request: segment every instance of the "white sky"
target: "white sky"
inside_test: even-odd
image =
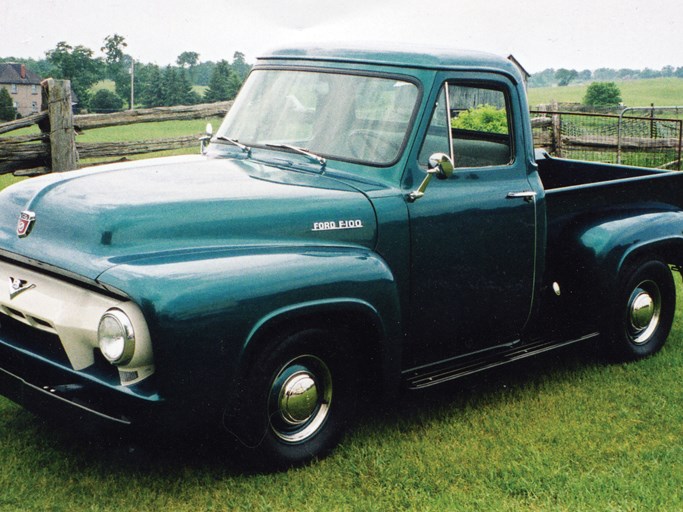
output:
[[[98,56],[105,37],[118,32],[128,42],[127,53],[144,63],[171,64],[182,51],[198,51],[201,60],[231,60],[235,51],[242,51],[250,62],[267,49],[298,42],[350,42],[355,43],[396,42],[487,51],[503,55],[513,54],[531,72],[553,68],[595,69],[599,67],[659,69],[666,65],[683,66],[683,0],[414,0],[51,0],[0,0],[0,56],[41,58],[60,41],[91,48]]]

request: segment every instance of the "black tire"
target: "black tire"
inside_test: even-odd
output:
[[[666,264],[658,260],[650,260],[627,268],[623,271],[615,308],[608,326],[609,356],[618,361],[632,361],[651,356],[662,348],[669,334],[673,322],[676,298],[675,287],[671,270]]]
[[[243,380],[235,415],[231,415],[235,425],[245,462],[259,469],[276,470],[296,466],[326,455],[334,448],[353,419],[355,411],[357,379],[354,360],[348,346],[349,338],[323,328],[312,328],[277,337],[256,359],[248,374]]]

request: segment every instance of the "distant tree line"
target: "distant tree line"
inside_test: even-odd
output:
[[[130,107],[131,95],[131,72],[133,77],[135,107],[170,106],[222,101],[233,99],[252,66],[245,61],[245,55],[238,51],[234,53],[232,61],[202,62],[197,52],[185,51],[178,56],[175,64],[162,67],[155,64],[136,62],[126,51],[128,45],[124,37],[115,33],[104,39],[99,56],[91,49],[81,45],[73,46],[64,41],[58,43],[55,48],[47,51],[44,59],[29,59],[10,57],[0,58],[0,62],[21,62],[40,76],[71,80],[72,89],[78,100],[77,108],[102,112],[115,111]],[[95,84],[108,79],[114,82],[114,91],[102,89],[93,94],[92,89]],[[192,86],[207,86],[203,94],[196,92]]]
[[[587,69],[580,71],[574,69],[558,68],[560,69],[549,68],[532,75],[528,82],[530,87],[566,86],[572,83],[584,83],[596,81],[607,82],[618,80],[630,80],[669,77],[683,78],[683,67],[664,66],[661,70],[655,70],[647,68],[641,70],[626,68],[617,69],[607,68],[600,68],[593,71]]]

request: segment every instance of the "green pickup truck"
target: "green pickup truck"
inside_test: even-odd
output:
[[[235,440],[249,459],[273,468],[299,464],[330,452],[352,420],[359,397],[396,401],[400,390],[418,390],[575,343],[599,343],[614,359],[635,361],[660,350],[672,325],[676,295],[671,269],[683,265],[683,173],[556,159],[534,150],[524,85],[518,69],[508,60],[481,53],[302,47],[274,51],[259,59],[220,128],[202,143],[202,154],[111,165],[26,180],[0,192],[0,302],[0,393],[32,410],[55,417],[150,432],[215,427],[216,435]]]

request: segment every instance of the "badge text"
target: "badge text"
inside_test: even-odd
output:
[[[327,221],[323,222],[315,222],[313,225],[312,231],[346,230],[347,229],[358,229],[363,228],[362,220],[358,219],[354,219],[350,220]]]

